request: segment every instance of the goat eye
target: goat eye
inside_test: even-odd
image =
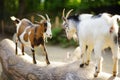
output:
[[[47,27],[47,23],[44,23],[44,26]]]

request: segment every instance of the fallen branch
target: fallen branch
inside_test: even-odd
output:
[[[111,77],[111,75],[106,73],[102,73],[97,77],[99,78],[93,78],[94,70],[94,66],[91,62],[90,66],[89,66],[85,68],[80,68],[79,66],[79,62],[77,62],[61,65],[63,66],[52,67],[55,65],[51,62],[52,63],[48,66],[44,65],[43,67],[42,63],[38,61],[38,63],[37,65],[33,64],[32,63],[32,58],[29,56],[25,54],[25,56],[23,56],[19,48],[18,52],[19,50],[19,55],[15,55],[15,45],[12,40],[7,39],[3,39],[5,40],[1,41],[0,46],[0,59],[2,66],[2,75],[1,73],[2,80],[88,80],[86,79],[93,80],[113,80],[114,78],[115,77]],[[115,79],[119,80],[119,78],[117,78]],[[39,63],[40,63],[41,63],[40,65]]]

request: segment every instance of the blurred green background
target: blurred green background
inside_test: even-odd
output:
[[[4,34],[12,36],[15,32],[16,28],[12,21],[10,20],[10,16],[14,16],[13,15],[21,19],[24,18],[26,18],[32,21],[33,22],[37,20],[38,22],[40,19],[36,14],[38,13],[44,15],[47,13],[49,16],[51,20],[52,26],[53,38],[50,40],[49,41],[50,44],[58,44],[58,43],[64,47],[70,46],[73,45],[77,46],[77,43],[72,40],[68,41],[66,38],[64,31],[61,26],[62,21],[61,17],[62,15],[62,11],[65,7],[66,11],[73,9],[75,10],[71,13],[73,14],[90,13],[94,14],[98,14],[103,12],[107,12],[113,14],[120,14],[120,0],[0,0],[0,34]]]

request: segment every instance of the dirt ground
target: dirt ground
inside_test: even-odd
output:
[[[46,45],[47,50],[49,58],[50,61],[61,62],[66,62],[64,63],[71,62],[66,59],[67,53],[68,52],[73,52],[75,48],[74,47],[64,48],[61,47],[57,45]],[[103,53],[103,60],[104,58],[103,63],[103,70],[101,70],[108,73],[112,73],[112,55],[111,51],[105,50],[107,51]],[[36,58],[37,60],[45,62],[44,55],[43,57],[42,53],[39,52],[41,52],[40,49],[37,49]],[[8,38],[12,39],[11,38],[10,36],[6,36],[0,35],[0,41],[3,39]],[[31,52],[29,48],[26,48],[25,51],[26,52],[30,55],[31,55]],[[95,62],[94,55],[93,53],[92,56],[92,60],[90,61]],[[120,59],[119,62],[119,72],[118,76],[120,77]],[[2,71],[0,67],[0,73]],[[0,66],[1,68],[1,64]]]

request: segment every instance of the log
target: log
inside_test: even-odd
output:
[[[95,78],[93,77],[94,71],[94,67],[95,69],[94,63],[90,63],[90,65],[88,67],[84,68],[80,68],[79,65],[79,61],[77,61],[72,63],[68,63],[58,66],[54,66],[60,64],[56,62],[56,64],[52,62],[51,63],[51,64],[47,66],[48,65],[42,65],[43,63],[38,61],[37,60],[38,64],[33,64],[32,62],[32,58],[25,53],[24,57],[18,47],[19,55],[15,55],[15,46],[14,42],[8,39],[5,39],[0,42],[0,60],[2,67],[2,71],[1,76],[2,80],[114,80],[120,80],[120,78],[116,77],[112,77],[111,74],[110,74],[103,72],[100,73],[97,78]]]

